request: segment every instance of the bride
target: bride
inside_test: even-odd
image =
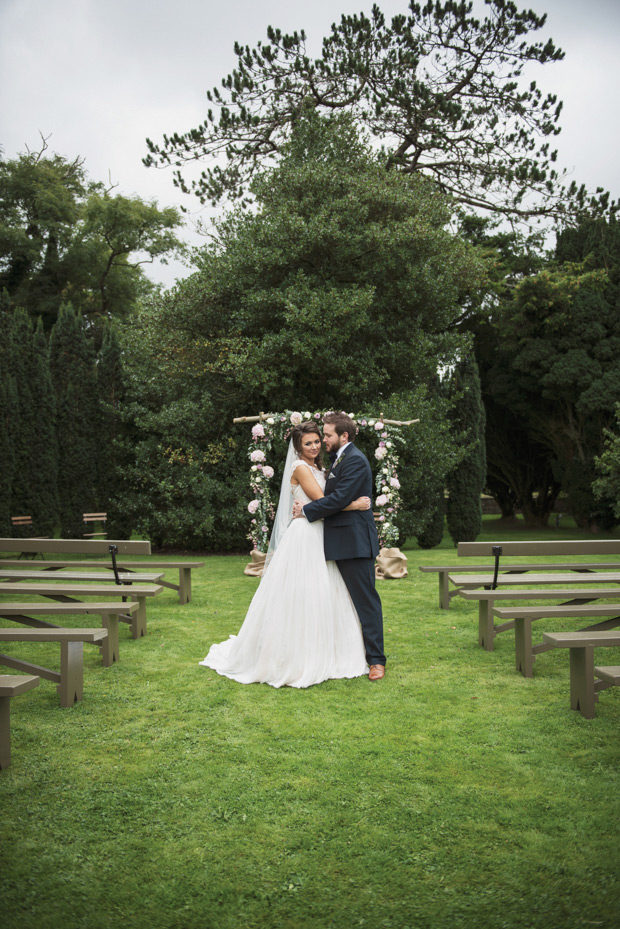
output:
[[[303,422],[293,430],[285,467],[279,504],[262,578],[238,635],[211,647],[207,656],[200,664],[241,683],[264,682],[276,687],[285,685],[302,688],[333,678],[352,678],[368,673],[360,623],[351,599],[335,562],[325,560],[322,520],[291,519],[293,500],[300,500],[304,504],[324,496],[325,478],[321,460],[321,436],[318,426],[312,422]],[[370,508],[369,497],[361,497],[345,508],[365,510]]]

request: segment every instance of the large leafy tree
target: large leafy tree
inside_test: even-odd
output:
[[[254,47],[235,45],[237,68],[207,95],[212,104],[203,123],[190,131],[165,135],[161,144],[148,140],[147,165],[175,166],[175,183],[186,191],[194,190],[202,202],[217,202],[223,195],[242,196],[255,173],[264,167],[265,161],[279,154],[303,108],[310,104],[323,114],[347,111],[384,146],[383,165],[411,174],[424,173],[463,205],[517,218],[563,214],[570,202],[583,203],[587,192],[573,183],[565,190],[551,143],[560,130],[558,122],[562,105],[554,95],[543,95],[534,82],[522,83],[523,69],[533,62],[544,64],[564,58],[552,41],[533,38],[546,21],[530,10],[521,11],[509,0],[486,0],[488,11],[484,20],[472,15],[472,2],[447,2],[410,3],[407,15],[397,15],[388,23],[376,4],[369,15],[344,15],[323,41],[321,54],[315,59],[308,54],[304,31],[289,35],[269,26],[268,41]],[[188,182],[182,168],[198,160],[208,162],[198,178]]]
[[[584,220],[577,230],[566,230],[559,239],[555,259],[538,273],[525,276],[515,287],[511,299],[504,305],[499,325],[498,352],[487,371],[487,388],[499,413],[505,410],[507,426],[516,425],[512,441],[516,460],[529,443],[529,463],[532,473],[537,473],[540,490],[549,489],[539,516],[544,520],[560,488],[568,499],[568,504],[579,525],[585,528],[613,524],[612,511],[597,501],[592,492],[596,456],[602,452],[605,431],[613,424],[615,404],[620,400],[620,331],[618,327],[620,263],[620,235],[613,215],[607,220]]]
[[[88,181],[81,158],[70,161],[57,154],[49,155],[45,142],[39,152],[22,154],[16,159],[0,161],[0,288],[6,288],[14,306],[23,306],[34,317],[41,315],[48,331],[57,318],[60,305],[68,300],[91,322],[128,315],[135,307],[137,300],[152,288],[143,271],[144,265],[179,250],[181,246],[175,232],[180,224],[179,213],[172,208],[160,209],[156,204],[119,195],[99,184]]]
[[[217,239],[198,256],[198,272],[144,311],[134,323],[136,351],[129,349],[130,390],[137,402],[133,508],[144,530],[155,499],[162,503],[156,534],[160,540],[184,525],[202,526],[203,546],[243,546],[247,514],[245,510],[246,441],[232,417],[259,410],[344,408],[354,411],[381,407],[387,415],[405,404],[392,400],[435,378],[438,364],[450,362],[465,344],[458,322],[475,311],[485,268],[476,251],[446,230],[451,208],[434,184],[425,178],[385,172],[382,161],[360,140],[349,116],[323,120],[312,109],[301,117],[277,167],[255,179],[256,210],[250,213],[239,208],[219,223]],[[432,454],[428,443],[420,442],[416,472],[423,476]]]

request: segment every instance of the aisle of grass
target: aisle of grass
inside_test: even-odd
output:
[[[478,648],[475,608],[460,601],[449,611],[438,610],[435,575],[421,575],[417,565],[456,557],[448,540],[439,551],[408,550],[409,578],[382,584],[389,672],[383,682],[334,681],[303,691],[237,685],[197,665],[210,644],[236,631],[258,582],[243,575],[244,557],[212,557],[193,578],[194,602],[181,608],[170,590],[148,605],[148,636],[135,642],[121,629],[121,662],[111,669],[102,668],[93,649],[85,653],[85,698],[71,710],[60,710],[53,686],[48,682],[13,703],[13,766],[0,774],[2,926],[8,929],[109,929],[187,929],[392,927],[406,929],[618,926],[620,859],[617,841],[620,689],[603,693],[595,720],[587,721],[568,707],[568,656],[560,651],[539,656],[533,681],[514,673],[512,634],[502,636],[493,655]],[[52,647],[45,660],[58,662]]]

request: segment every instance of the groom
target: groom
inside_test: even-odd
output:
[[[369,669],[369,679],[374,681],[384,677],[386,660],[383,650],[383,623],[381,602],[375,587],[375,559],[379,552],[379,542],[372,510],[342,512],[345,507],[360,496],[372,497],[372,475],[368,459],[353,445],[358,430],[352,419],[343,413],[329,413],[324,418],[324,444],[331,457],[337,455],[327,476],[324,497],[304,505],[296,502],[293,509],[293,517],[305,516],[310,522],[324,518],[324,546],[326,559],[336,562],[360,619]]]

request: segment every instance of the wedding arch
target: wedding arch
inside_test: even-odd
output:
[[[294,426],[306,420],[320,421],[333,410],[303,411],[286,410],[279,413],[261,413],[251,416],[235,417],[232,422],[240,424],[253,423],[248,449],[250,486],[252,497],[247,506],[250,517],[249,539],[256,554],[267,552],[271,525],[275,514],[273,483],[275,472],[270,461],[275,445],[286,440]],[[403,443],[402,428],[417,423],[419,419],[400,421],[387,419],[382,415],[348,414],[356,423],[359,433],[366,432],[372,434],[377,442],[374,453],[378,466],[375,482],[376,492],[375,502],[377,529],[381,548],[396,547],[399,533],[395,522],[401,500],[398,472],[399,450]]]

